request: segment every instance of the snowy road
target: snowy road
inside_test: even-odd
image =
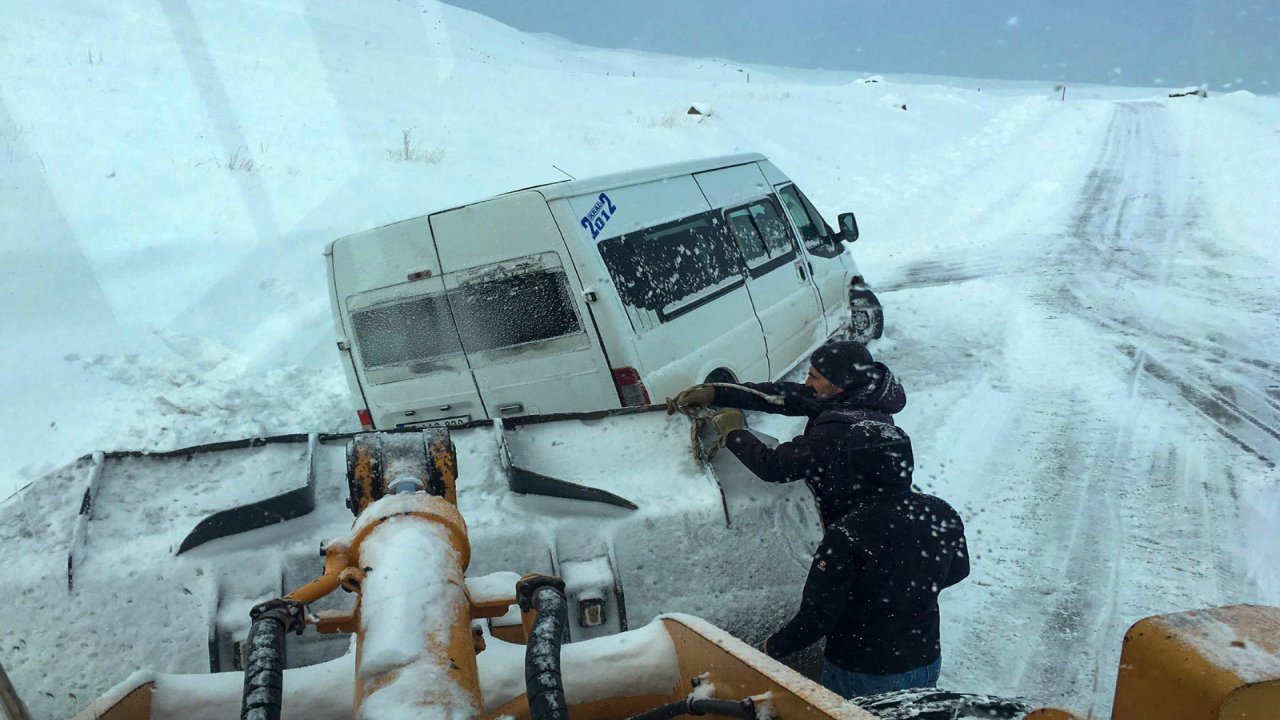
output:
[[[957,503],[966,519],[975,558],[972,580],[944,598],[944,683],[953,687],[1022,695],[1105,716],[1111,701],[1121,640],[1128,625],[1149,614],[1258,599],[1242,548],[1240,494],[1244,484],[1272,482],[1280,451],[1279,372],[1255,350],[1265,338],[1251,336],[1250,313],[1264,314],[1278,299],[1268,287],[1227,286],[1212,262],[1223,243],[1204,220],[1193,169],[1170,127],[1165,106],[1155,103],[1114,104],[1091,166],[1063,227],[915,263],[890,282],[883,301],[911,323],[886,350],[914,391],[904,424],[926,448],[919,450],[921,483]],[[951,293],[967,308],[946,327],[914,306],[937,308],[937,293]],[[1214,321],[1222,313],[1237,322]]]

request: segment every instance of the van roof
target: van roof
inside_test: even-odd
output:
[[[399,220],[390,225],[471,205],[520,192],[537,191],[548,201],[561,198],[574,196],[615,187],[620,187],[672,177],[749,163],[767,160],[761,153],[739,153],[643,167],[621,172],[570,180],[565,180],[522,188],[458,205],[433,209],[424,214]],[[341,237],[327,243],[325,255],[332,254],[333,244],[348,237],[365,234],[367,230]]]
[[[757,153],[741,153],[645,167],[632,170],[598,176],[546,184],[526,189],[536,189],[548,200],[574,196],[614,187],[618,187],[659,180],[665,178],[717,169],[730,166],[766,160],[764,155]]]

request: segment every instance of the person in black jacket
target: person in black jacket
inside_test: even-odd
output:
[[[824,529],[845,515],[853,505],[849,479],[848,452],[855,425],[866,422],[894,426],[892,415],[902,410],[907,402],[904,389],[884,364],[875,362],[866,347],[854,341],[829,341],[813,353],[806,383],[777,383],[707,384],[692,386],[668,401],[668,411],[690,414],[708,406],[726,407],[713,418],[727,448],[758,477],[767,482],[780,483],[799,481],[806,483],[815,496]],[[739,409],[808,417],[803,434],[772,449],[748,432],[734,432],[746,425]]]
[[[764,651],[779,659],[827,637],[821,683],[845,697],[936,685],[941,665],[938,594],[969,575],[969,561],[962,520],[953,508],[940,498],[911,490],[912,453],[908,436],[896,427],[862,427],[860,443],[850,453],[852,510],[826,529],[806,579],[800,607],[794,618],[765,641]]]
[[[894,424],[891,416],[905,405],[905,393],[884,364],[874,362],[865,347],[850,341],[831,341],[814,353],[805,385],[784,382],[711,387],[710,393],[691,387],[669,403],[673,411],[715,405],[810,417],[802,435],[771,450],[746,430],[739,410],[722,410],[714,417],[729,449],[760,478],[772,482],[805,481],[817,500],[825,535],[814,557],[796,616],[764,642],[765,652],[776,658],[785,657],[827,637],[822,684],[845,697],[936,685],[941,663],[937,593],[969,575],[968,557],[961,518],[944,500],[911,490],[913,459],[909,436]]]

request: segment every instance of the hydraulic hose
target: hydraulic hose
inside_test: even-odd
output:
[[[280,599],[266,602],[254,607],[250,613],[252,620],[247,643],[241,711],[241,720],[280,720],[285,660],[285,632],[292,631],[300,632],[304,624],[301,603]]]
[[[720,716],[752,720],[756,718],[755,702],[749,698],[739,701],[710,698],[685,697],[685,699],[659,707],[647,712],[634,716],[628,720],[667,720],[683,715],[699,716],[704,715]]]
[[[252,623],[249,633],[242,699],[241,720],[280,720],[281,711],[284,659],[284,626],[275,618],[263,618]]]
[[[526,596],[530,604],[537,612],[526,647],[525,664],[526,693],[530,710],[530,720],[569,720],[568,705],[565,697],[561,672],[561,648],[567,620],[567,603],[564,595],[563,584],[561,580],[558,585],[550,582],[529,588]]]

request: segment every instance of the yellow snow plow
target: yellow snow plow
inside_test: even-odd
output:
[[[255,605],[248,639],[239,647],[244,673],[181,675],[138,673],[83,710],[76,719],[128,720],[226,718],[239,706],[242,720],[370,718],[517,718],[521,720],[665,720],[683,715],[792,720],[989,717],[1080,718],[1067,710],[1031,709],[1022,703],[989,704],[958,694],[948,702],[937,693],[907,693],[855,702],[844,700],[710,623],[685,615],[665,615],[640,628],[562,645],[570,618],[589,626],[607,607],[590,596],[566,596],[564,580],[547,574],[504,572],[467,578],[472,549],[465,521],[456,504],[457,458],[448,430],[434,429],[418,433],[369,433],[355,436],[347,449],[348,502],[357,518],[349,531],[322,544],[323,575],[281,597]],[[1235,606],[1149,618],[1136,624],[1126,636],[1112,718],[1119,720],[1280,717],[1280,607]],[[288,633],[351,633],[353,652],[317,665],[285,669]],[[355,598],[349,609],[316,610],[315,604],[341,589]]]

